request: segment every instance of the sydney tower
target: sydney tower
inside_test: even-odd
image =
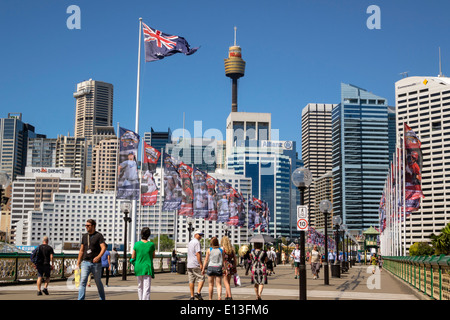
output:
[[[229,48],[229,54],[227,59],[225,59],[225,72],[226,76],[232,79],[232,112],[237,112],[237,80],[244,76],[245,70],[245,62],[242,58],[241,53],[241,48],[236,45],[236,26],[235,29],[235,36],[234,45]]]

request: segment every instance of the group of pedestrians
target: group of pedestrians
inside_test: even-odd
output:
[[[227,235],[221,239],[220,244],[217,237],[211,238],[209,250],[207,250],[204,260],[202,260],[202,250],[200,241],[204,235],[202,231],[195,231],[193,239],[188,243],[187,262],[187,269],[190,294],[190,300],[203,300],[201,293],[205,280],[205,273],[208,278],[208,289],[209,299],[212,300],[215,286],[217,293],[217,297],[220,301],[222,297],[222,279],[225,289],[225,300],[232,300],[231,287],[231,281],[237,274],[237,257],[234,249]]]
[[[211,238],[206,254],[203,260],[201,241],[204,235],[202,231],[197,230],[194,234],[193,239],[189,242],[187,250],[187,271],[190,295],[191,300],[203,300],[201,293],[206,277],[208,281],[208,296],[212,301],[215,287],[218,301],[222,299],[222,282],[225,289],[225,300],[232,300],[231,285],[232,279],[235,284],[238,278],[237,269],[237,256],[228,236],[222,237],[221,241],[216,237]],[[92,219],[88,219],[85,225],[87,231],[82,237],[76,266],[81,270],[78,295],[78,300],[84,300],[86,295],[86,287],[92,274],[101,300],[105,300],[105,291],[101,280],[102,274],[106,273],[106,286],[108,286],[110,270],[115,277],[117,271],[119,256],[115,248],[111,252],[107,251],[107,247],[104,236],[96,230],[96,222]],[[141,240],[135,243],[133,248],[130,262],[134,267],[134,271],[138,284],[138,300],[150,300],[151,281],[155,276],[153,261],[156,252],[155,245],[150,239],[151,231],[147,226],[141,230]],[[276,264],[277,256],[273,248],[266,251],[262,242],[255,242],[252,251],[248,250],[244,256],[246,276],[251,270],[251,282],[254,286],[256,299],[261,300],[264,285],[268,283],[268,275],[275,274],[274,268]],[[39,295],[48,294],[48,286],[53,265],[53,248],[48,245],[49,237],[44,237],[43,242],[39,247],[39,257],[36,267],[38,275],[37,286]],[[325,255],[319,252],[317,245],[314,245],[313,249],[308,253],[313,279],[319,278],[319,274]],[[297,243],[295,249],[290,253],[295,269],[295,279],[299,278],[300,260],[301,252]],[[178,260],[175,249],[171,257],[171,272],[175,272]],[[330,264],[334,263],[336,257],[331,249],[327,257]],[[373,259],[371,264],[375,265],[378,261]],[[44,283],[44,289],[40,289]]]

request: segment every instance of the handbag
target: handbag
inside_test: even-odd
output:
[[[75,287],[78,288],[80,283],[81,272],[82,271],[78,268],[74,270],[74,275]]]
[[[207,275],[210,276],[222,276],[222,266],[208,266],[207,269]]]
[[[235,274],[234,277],[234,282],[235,286],[241,286],[241,280],[239,275],[237,274]]]

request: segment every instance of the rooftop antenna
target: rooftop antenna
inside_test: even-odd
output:
[[[439,77],[442,77],[443,76],[442,71],[441,56],[441,49],[439,46]]]
[[[408,77],[408,72],[410,71],[405,71],[407,72],[401,72],[400,75],[401,75],[405,78]]]
[[[234,46],[236,46],[236,40],[237,28],[235,25],[234,30]]]

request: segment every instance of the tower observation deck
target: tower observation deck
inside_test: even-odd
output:
[[[241,48],[236,45],[236,26],[235,28],[235,36],[234,45],[229,48],[228,58],[224,59],[225,67],[225,75],[232,79],[232,112],[237,112],[237,80],[245,75],[245,62],[242,58],[241,52]]]

